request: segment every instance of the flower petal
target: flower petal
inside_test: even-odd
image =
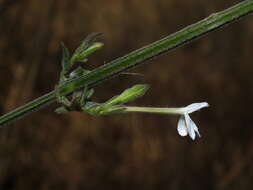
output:
[[[178,122],[177,129],[180,136],[187,136],[188,135],[188,131],[186,126],[185,117],[184,115],[181,115]]]
[[[198,128],[193,120],[191,120],[191,124],[190,124],[194,131],[196,132],[199,137],[201,137],[200,132],[199,134]]]
[[[185,113],[189,113],[188,114],[199,110],[205,107],[207,107],[210,105],[206,102],[201,102],[199,103],[194,103],[189,105],[184,108],[183,108]]]
[[[192,139],[193,140],[194,140],[196,135],[195,136],[194,126],[192,126],[192,123],[194,123],[191,119],[189,115],[188,114],[184,114],[185,121],[188,133],[189,133],[189,135]]]

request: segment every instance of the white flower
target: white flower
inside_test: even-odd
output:
[[[181,115],[178,122],[177,128],[179,135],[183,136],[187,136],[188,135],[194,140],[196,136],[196,132],[199,137],[200,137],[200,134],[196,125],[192,120],[189,115],[191,113],[199,110],[205,107],[207,107],[210,105],[206,102],[203,102],[199,103],[194,103],[182,108],[178,108],[180,109],[179,112]]]
[[[180,115],[177,128],[179,135],[184,136],[190,135],[189,136],[193,139],[191,140],[195,140],[196,134],[200,137],[200,134],[196,125],[191,119],[189,115],[189,114],[199,110],[205,107],[207,107],[210,105],[206,102],[201,102],[199,103],[194,103],[189,105],[185,107],[177,108],[171,108],[151,107],[140,107],[128,106],[122,107],[125,109],[122,111],[126,113],[131,112],[138,112],[147,113],[166,114],[176,114]]]

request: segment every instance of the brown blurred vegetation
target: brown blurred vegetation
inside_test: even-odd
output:
[[[251,15],[227,27],[208,35],[132,71],[144,74],[144,76],[132,76],[122,75],[97,86],[96,100],[101,102],[136,83],[149,83],[152,87],[145,97],[133,103],[135,105],[183,106],[193,102],[208,101],[211,107],[193,115],[193,119],[199,126],[202,137],[193,142],[188,138],[183,138],[178,135],[176,129],[177,117],[141,114],[118,115],[102,117],[96,117],[78,113],[63,115],[57,115],[53,112],[55,105],[50,106],[0,130],[0,189],[6,190],[35,189],[43,190],[48,189],[74,190],[79,189],[225,189],[252,189],[253,170],[252,165],[253,154],[252,101],[252,68],[253,16]],[[1,86],[0,97],[0,113],[2,114],[20,105],[53,89],[59,75],[61,51],[58,43],[62,40],[73,50],[89,32],[103,32],[102,41],[106,44],[103,49],[91,57],[87,68],[91,69],[193,23],[216,11],[221,10],[239,2],[238,0],[227,1],[191,0],[127,0],[95,0],[91,1],[79,0],[0,0],[0,82]]]

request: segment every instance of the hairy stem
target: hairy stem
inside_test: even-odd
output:
[[[220,12],[215,13],[204,19],[179,31],[153,43],[119,58],[99,67],[91,72],[87,74],[74,79],[68,81],[59,87],[59,91],[64,95],[69,94],[73,92],[78,89],[82,88],[87,85],[91,87],[102,81],[120,73],[128,69],[136,66],[159,55],[175,48],[184,44],[189,41],[190,41],[224,25],[250,13],[253,11],[253,0],[246,0],[230,8]],[[0,117],[0,126],[7,124],[24,116],[38,110],[44,106],[50,104],[56,100],[55,95],[55,91],[51,91],[51,92],[36,99],[4,115]]]

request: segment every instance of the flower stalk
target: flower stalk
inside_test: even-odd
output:
[[[182,112],[181,108],[168,108],[152,107],[141,107],[129,106],[125,106],[123,111],[124,113],[137,112],[142,113],[159,114],[171,114],[175,115],[182,114]]]

